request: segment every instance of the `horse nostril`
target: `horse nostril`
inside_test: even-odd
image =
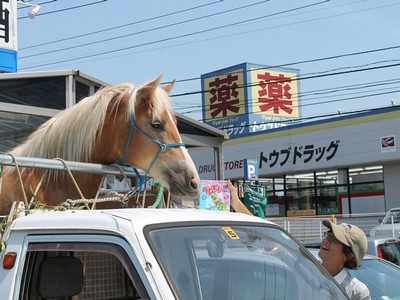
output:
[[[194,177],[192,177],[190,181],[190,187],[194,190],[198,189],[198,184]]]

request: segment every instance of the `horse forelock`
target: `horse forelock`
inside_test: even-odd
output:
[[[125,94],[133,89],[134,85],[130,83],[124,83],[103,88],[93,95],[85,98],[75,105],[61,112],[40,126],[25,142],[11,151],[14,156],[22,156],[46,158],[60,158],[65,160],[86,162],[90,160],[90,155],[93,149],[97,134],[103,127],[107,113],[108,106],[113,99],[116,99],[118,103]]]

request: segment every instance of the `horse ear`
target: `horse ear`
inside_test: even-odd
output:
[[[148,83],[147,83],[141,87],[140,88],[137,92],[137,97],[139,97],[141,99],[151,99],[153,96],[155,92],[155,91],[160,84],[162,77],[162,75],[161,75],[154,80]]]
[[[162,90],[163,88],[165,92],[168,93],[170,92],[174,85],[176,81],[175,78],[172,82],[167,85],[162,86]]]

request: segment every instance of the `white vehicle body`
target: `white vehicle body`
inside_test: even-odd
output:
[[[261,284],[258,291],[264,294],[263,299],[290,299],[289,295],[283,295],[282,291],[293,289],[300,299],[326,299],[328,294],[334,299],[347,299],[339,287],[298,242],[279,226],[256,217],[236,213],[180,209],[135,209],[44,211],[36,211],[28,215],[16,218],[10,225],[4,237],[6,247],[0,258],[0,288],[2,300],[37,299],[44,297],[70,297],[74,299],[205,299],[206,288],[208,293],[224,293],[225,297],[219,299],[235,299],[232,291],[236,288],[233,281],[243,269],[265,265],[276,270],[286,270],[280,276],[275,293],[267,295],[263,285],[272,281],[265,276],[278,276],[257,271]],[[226,271],[222,277],[227,283],[220,286],[210,287],[218,279],[208,265],[217,265],[232,259],[242,267]],[[298,290],[287,282],[288,272]],[[248,275],[257,272],[250,269]],[[12,255],[16,261],[10,263]],[[255,293],[250,288],[248,293]]]
[[[394,237],[400,237],[400,208],[391,208],[387,213],[381,223],[381,224],[373,228],[370,232],[370,236]]]

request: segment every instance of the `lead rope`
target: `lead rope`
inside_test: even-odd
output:
[[[100,192],[100,188],[103,183],[105,176],[103,176],[98,186],[97,191],[95,196],[94,201],[91,208],[93,211],[96,207],[96,203],[98,202],[98,197]]]
[[[19,166],[14,156],[10,153],[7,155],[10,155],[13,160],[13,162],[16,168],[18,176],[19,181],[20,181],[22,193],[23,193],[24,201],[24,203],[27,207],[28,205],[28,203],[26,193],[23,185],[22,176],[20,171]]]
[[[102,198],[94,199],[75,199],[77,200],[68,199],[64,202],[58,206],[55,207],[56,210],[63,210],[72,208],[76,208],[76,205],[80,204],[84,204],[86,208],[89,204],[99,203],[110,202],[119,202],[124,206],[129,200],[129,196],[126,194],[120,194],[114,191],[106,194],[106,197]]]
[[[37,193],[41,186],[45,175],[45,171],[41,173],[43,174],[42,175],[38,184],[36,187],[36,188],[33,194],[29,203],[29,206],[26,207],[29,209],[31,208],[31,204],[33,203],[36,198]]]
[[[64,166],[64,167],[67,171],[77,190],[81,197],[81,199],[85,199],[85,198],[82,193],[71,171],[64,160],[60,158],[56,158],[54,159],[61,161]],[[89,207],[87,203],[85,201],[84,203],[87,209],[89,209]]]
[[[169,189],[168,191],[167,204],[167,208],[170,208],[171,202],[171,195]]]
[[[162,198],[163,198],[164,187],[161,183],[157,182],[156,181],[154,185],[157,189],[158,186],[158,194],[156,199],[154,203],[149,207],[152,208],[156,208],[158,207],[160,203]]]
[[[116,163],[110,165],[117,167],[118,168],[126,183],[129,188],[130,186],[130,192],[127,193],[127,199],[129,200],[130,197],[134,195],[137,191],[137,189],[132,187],[130,181],[123,170],[121,165],[120,165]],[[129,201],[123,203],[123,208],[124,208],[128,207],[129,203],[128,203]],[[136,170],[135,171],[136,173]]]
[[[144,184],[144,189],[142,197],[142,203],[141,208],[144,208],[145,206],[145,200],[147,188],[147,180]]]

